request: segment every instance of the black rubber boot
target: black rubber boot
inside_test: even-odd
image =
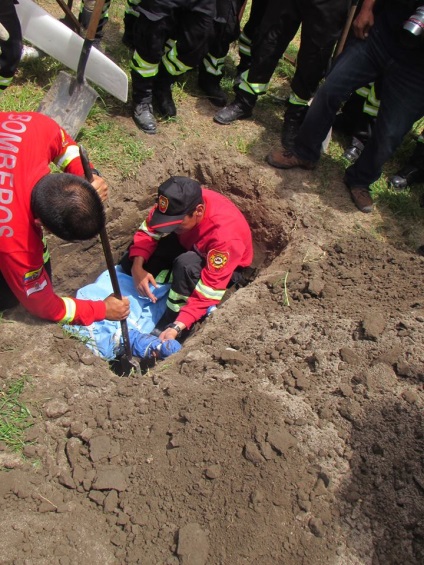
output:
[[[361,140],[356,137],[353,137],[349,146],[344,150],[343,157],[353,164],[359,157],[364,149],[365,145]]]
[[[137,126],[147,134],[155,134],[157,129],[157,125],[156,120],[153,114],[153,110],[151,102],[145,100],[138,103],[139,104],[134,103],[133,108],[133,118]]]
[[[417,142],[415,149],[409,161],[403,168],[390,178],[389,182],[389,186],[395,190],[403,190],[412,184],[424,182],[424,142]]]
[[[164,118],[171,118],[176,116],[177,112],[175,104],[172,97],[172,85],[174,81],[174,77],[168,73],[168,72],[162,62],[159,66],[159,70],[154,82],[153,91],[153,99],[155,107],[160,115]]]
[[[224,107],[227,102],[227,97],[225,93],[220,86],[220,81],[223,75],[214,75],[208,72],[205,68],[203,64],[199,65],[198,79],[198,83],[199,87],[207,96],[211,102],[213,104],[218,107]]]
[[[237,91],[235,100],[234,101],[217,112],[213,118],[215,122],[223,125],[227,125],[238,119],[243,119],[251,117],[254,105],[255,105],[257,97],[255,95],[239,91]]]
[[[305,105],[297,105],[288,103],[283,122],[281,136],[282,145],[287,149],[292,149],[294,146],[295,140],[308,110],[309,106]]]

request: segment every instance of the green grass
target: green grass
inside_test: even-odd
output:
[[[23,391],[25,386],[30,381],[29,376],[25,375],[11,382],[5,391],[0,392],[0,442],[5,443],[8,448],[15,452],[21,452],[24,447],[27,443],[24,438],[25,434],[25,430],[33,425],[33,419],[29,410],[19,399]]]

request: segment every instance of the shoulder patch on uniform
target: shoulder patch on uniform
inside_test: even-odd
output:
[[[229,252],[221,251],[213,249],[214,250],[209,251],[207,255],[207,265],[209,270],[219,270],[225,267],[229,259]]]

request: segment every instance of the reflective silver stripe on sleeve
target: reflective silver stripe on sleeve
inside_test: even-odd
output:
[[[79,156],[79,149],[77,145],[70,145],[62,155],[54,161],[57,166],[64,171],[71,161]]]
[[[208,299],[220,301],[223,297],[225,293],[225,290],[217,290],[210,287],[206,285],[200,280],[199,280],[195,288],[196,291],[200,294],[204,296]]]
[[[64,323],[62,324],[70,323],[74,320],[76,312],[76,304],[74,300],[68,297],[61,297],[62,301],[64,302],[65,310],[65,314],[63,318],[61,319],[59,323]]]

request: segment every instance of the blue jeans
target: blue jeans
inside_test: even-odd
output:
[[[366,40],[354,39],[340,56],[323,84],[319,89],[300,129],[293,152],[300,158],[315,162],[319,160],[322,144],[331,126],[340,107],[357,88],[367,85],[381,75],[382,81],[380,108],[372,135],[360,157],[346,172],[345,181],[349,187],[361,187],[368,188],[381,174],[383,165],[393,154],[415,122],[424,115],[424,49],[413,51],[402,48],[399,44],[398,34],[394,33],[384,14],[377,18],[375,24]]]

